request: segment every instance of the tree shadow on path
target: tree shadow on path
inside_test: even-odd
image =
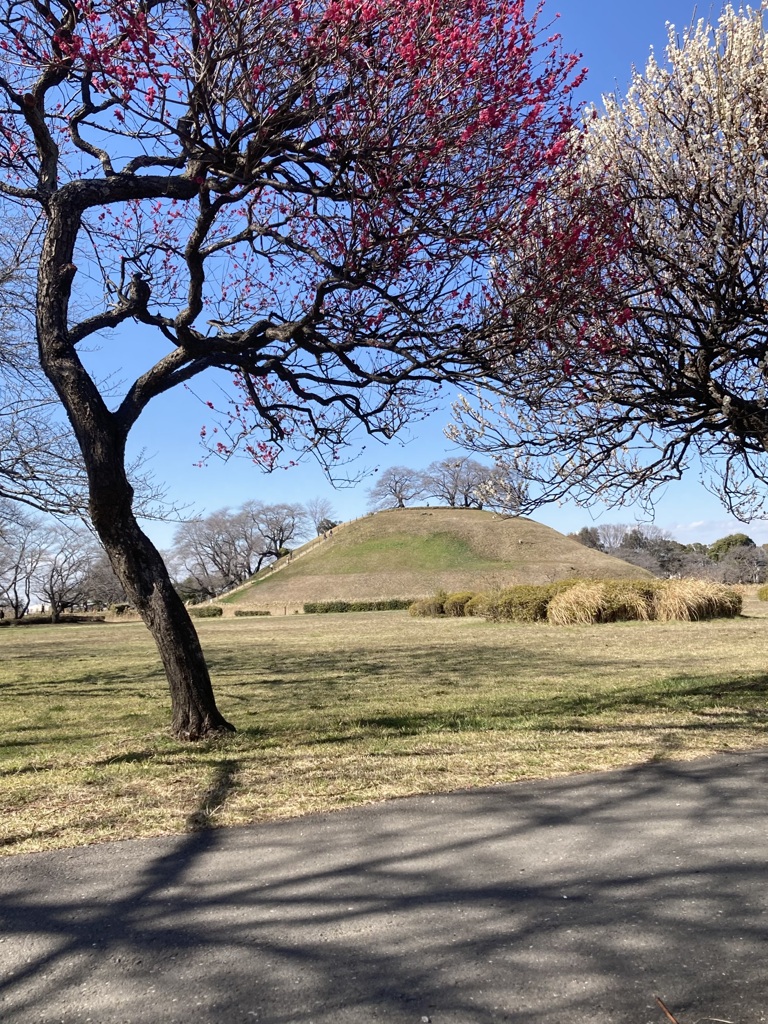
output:
[[[255,827],[193,832],[181,838],[129,842],[7,859],[0,875],[0,1018],[7,1024],[53,1021],[146,1024],[265,1022],[272,1024],[380,1021],[407,1024],[429,1017],[433,1024],[488,1024],[505,1021],[539,1024],[654,1024],[665,1019],[653,998],[657,992],[685,1024],[708,1016],[745,1024],[768,1020],[768,887],[766,883],[768,750],[685,763],[658,763],[621,771],[417,798]],[[237,762],[224,759],[197,812],[199,825],[224,801],[237,773]]]

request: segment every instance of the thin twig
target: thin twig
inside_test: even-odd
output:
[[[655,1000],[658,1005],[672,1024],[681,1024],[674,1015],[673,1015],[659,996],[655,996]]]

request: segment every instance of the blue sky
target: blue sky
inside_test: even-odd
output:
[[[266,476],[242,458],[195,468],[200,456],[197,433],[207,420],[206,411],[192,395],[180,390],[155,401],[136,426],[132,440],[132,452],[144,451],[157,478],[167,486],[170,498],[192,510],[209,511],[255,498],[266,502],[301,501],[320,494],[332,500],[339,519],[351,518],[366,512],[366,490],[375,479],[372,469],[400,463],[422,469],[430,462],[455,452],[441,433],[450,416],[447,410],[414,427],[409,434],[386,446],[371,442],[351,470],[372,472],[355,487],[334,491],[312,463]],[[546,8],[551,16],[560,11],[559,27],[566,49],[581,53],[589,74],[581,95],[586,100],[598,102],[602,93],[626,88],[633,65],[643,68],[652,45],[660,54],[667,42],[666,22],[672,22],[681,33],[690,23],[694,8],[693,0],[646,0],[642,3],[618,3],[614,0],[560,0]],[[718,500],[703,489],[692,474],[690,479],[669,486],[657,505],[656,523],[682,541],[709,541],[743,527],[728,516]],[[645,518],[639,508],[605,509],[598,507],[588,511],[569,504],[544,507],[534,518],[565,533],[599,522],[626,522]],[[162,354],[162,344],[145,342],[136,333],[132,358],[124,363],[125,378]],[[169,546],[174,531],[170,524],[149,523],[148,531],[160,546]],[[759,543],[768,541],[768,524],[753,522],[747,531]],[[698,5],[698,15],[716,18],[721,6]],[[208,381],[199,378],[194,387],[205,398],[212,397]],[[131,344],[133,332],[119,341],[121,347]]]

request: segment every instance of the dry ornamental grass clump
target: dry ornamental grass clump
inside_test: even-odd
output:
[[[654,597],[654,618],[661,621],[693,621],[716,618],[738,616],[742,611],[742,596],[734,589],[721,584],[700,580],[667,580],[657,591]]]
[[[655,593],[661,584],[645,581],[584,581],[558,594],[548,603],[547,621],[554,625],[590,624],[625,621],[647,621],[653,618],[653,605]]]
[[[452,600],[443,593],[416,603],[409,608],[413,616],[476,616],[499,622],[544,622],[561,626],[633,621],[694,621],[740,615],[743,597],[735,588],[700,580],[572,580],[539,586],[520,585],[489,594],[451,595]]]

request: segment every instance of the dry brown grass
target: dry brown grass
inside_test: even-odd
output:
[[[625,621],[692,621],[737,615],[741,610],[745,588],[736,588],[696,579],[657,581],[584,581],[554,596],[547,606],[547,619],[550,624],[563,626],[568,625]]]
[[[683,580],[668,580],[654,595],[654,617],[660,621],[692,621],[738,614],[741,610],[743,598],[741,593],[735,588],[703,580],[687,579]]]
[[[568,590],[554,596],[547,606],[547,621],[553,625],[565,625],[590,624],[599,621],[599,614],[604,598],[604,588],[599,582],[581,582]]]
[[[766,605],[748,601],[749,617],[699,622],[623,623],[553,629],[544,624],[493,624],[475,618],[413,619],[404,612],[200,621],[198,628],[211,665],[220,705],[240,731],[234,736],[195,746],[178,744],[167,735],[168,707],[165,685],[150,638],[140,624],[46,627],[0,631],[0,841],[9,853],[267,820],[398,796],[608,768],[661,758],[681,758],[765,744],[768,733],[764,633]]]

